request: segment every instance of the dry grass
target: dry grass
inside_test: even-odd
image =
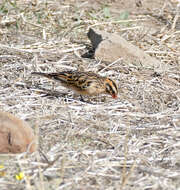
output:
[[[54,189],[58,190],[63,189],[109,189],[137,190],[164,189],[171,190],[180,188],[180,146],[179,142],[180,138],[180,89],[180,71],[179,67],[180,59],[180,40],[179,23],[177,17],[177,4],[170,1],[162,1],[155,7],[149,7],[149,15],[147,11],[140,13],[135,9],[131,11],[128,20],[117,21],[116,5],[122,6],[118,3],[94,1],[85,2],[78,0],[54,1],[50,0],[44,1],[4,1],[0,3],[0,101],[0,109],[13,113],[31,124],[39,138],[39,151],[28,157],[24,154],[1,161],[4,166],[0,171],[2,175],[0,179],[0,190],[10,189],[47,190]],[[125,65],[122,60],[108,67],[107,63],[98,62],[93,59],[82,58],[81,55],[87,51],[86,46],[89,42],[86,37],[87,29],[92,26],[108,31],[119,33],[129,41],[145,50],[151,55],[161,60],[163,64],[167,64],[171,66],[168,72],[159,75],[154,74],[153,69],[147,69],[131,64]],[[113,100],[109,97],[104,96],[92,98],[90,103],[83,103],[69,91],[47,79],[31,76],[32,71],[60,71],[64,69],[76,69],[80,67],[99,73],[103,69],[102,75],[110,76],[118,82],[120,94],[118,100]],[[21,171],[26,175],[22,180],[18,180],[13,177]],[[110,17],[108,18],[108,12],[104,11],[105,4],[112,8]],[[168,19],[169,23],[165,23]]]

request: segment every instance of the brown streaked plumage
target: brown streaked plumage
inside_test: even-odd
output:
[[[32,74],[43,76],[47,77],[47,78],[55,80],[61,82],[61,83],[64,87],[69,88],[81,95],[89,95],[89,96],[101,94],[108,94],[112,96],[113,98],[117,98],[118,91],[116,83],[111,79],[106,77],[103,77],[98,74],[91,72],[71,71],[62,71],[64,72],[54,73],[49,73],[33,72]]]

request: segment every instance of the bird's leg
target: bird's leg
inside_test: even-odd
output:
[[[80,96],[80,101],[81,101],[88,104],[94,104],[88,99],[89,100],[84,100],[83,96],[81,94]]]
[[[80,96],[80,101],[85,102],[86,102],[82,96],[81,94]]]

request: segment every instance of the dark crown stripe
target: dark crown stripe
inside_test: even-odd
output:
[[[116,90],[117,91],[118,91],[117,87],[114,81],[110,79],[109,79],[112,83]]]
[[[110,94],[115,94],[116,93],[113,89],[110,84],[107,83],[106,86],[107,84],[108,88],[106,88],[107,92],[112,93]]]

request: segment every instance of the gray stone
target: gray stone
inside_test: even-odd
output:
[[[161,62],[154,58],[149,55],[139,48],[127,41],[123,38],[117,34],[113,34],[102,31],[97,30],[90,28],[88,34],[87,34],[92,44],[95,49],[95,53],[94,55],[96,59],[108,62],[113,62],[119,59],[120,58],[122,58],[124,62],[132,64],[141,66],[147,68],[151,68],[155,71],[160,73],[165,71],[168,69],[167,65],[162,64]]]

